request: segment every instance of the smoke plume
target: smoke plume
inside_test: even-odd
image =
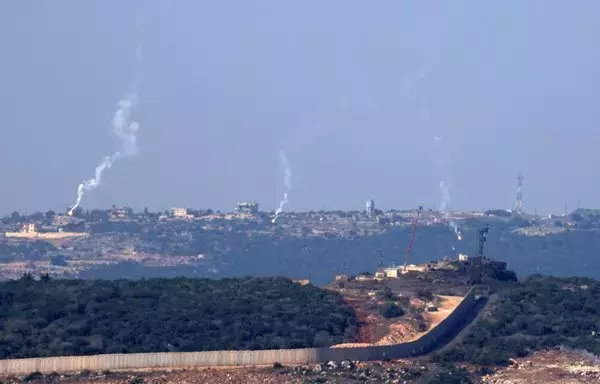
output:
[[[449,217],[449,213],[447,207],[450,201],[450,187],[446,185],[445,180],[440,180],[439,186],[443,196],[442,201],[440,205],[440,212],[442,212],[444,218],[453,229],[456,235],[458,240],[462,240],[462,236],[455,222]]]
[[[106,156],[102,162],[96,167],[94,177],[84,181],[77,187],[77,199],[75,204],[70,210],[68,214],[72,215],[75,209],[79,207],[85,193],[93,191],[101,184],[103,172],[111,167],[118,160],[122,158],[133,156],[138,153],[137,138],[137,132],[140,126],[138,121],[134,119],[138,103],[138,96],[139,80],[136,80],[131,91],[126,94],[117,104],[117,108],[112,122],[113,132],[122,142],[122,148],[110,156]],[[139,64],[142,58],[142,47],[139,43],[136,49],[136,60]]]
[[[288,203],[288,194],[292,187],[291,180],[291,168],[289,160],[285,152],[282,149],[279,153],[279,159],[281,167],[284,171],[284,185],[286,189],[283,200],[281,200],[278,208],[275,213],[275,217],[272,219],[272,223],[275,223],[278,217],[281,213],[283,211],[283,207]]]
[[[441,180],[439,184],[440,189],[442,193],[442,200],[439,209],[448,225],[450,225],[454,231],[459,241],[462,240],[462,235],[457,226],[455,222],[450,218],[448,210],[448,206],[450,202],[451,198],[450,192],[451,186],[451,182],[446,179]],[[438,164],[446,173],[447,165],[447,161],[446,157],[442,154]],[[440,150],[441,143],[442,137],[438,136],[434,136],[434,140],[436,147]]]

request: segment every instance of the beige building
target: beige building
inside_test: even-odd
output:
[[[378,267],[375,273],[375,279],[380,280],[381,280],[385,278],[398,278],[399,276],[402,272],[402,268],[397,266],[391,266],[387,267]]]
[[[387,278],[398,278],[401,272],[401,268],[400,267],[392,266],[384,269],[384,273]]]
[[[38,226],[34,223],[25,223],[19,232],[6,232],[4,237],[11,238],[34,239],[54,240],[72,237],[84,237],[90,235],[86,232],[65,232],[60,229],[55,232],[38,232]]]
[[[186,218],[188,215],[187,209],[185,208],[172,208],[171,210],[171,214],[175,217],[182,218]]]

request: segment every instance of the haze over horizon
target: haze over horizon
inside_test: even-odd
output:
[[[136,53],[135,19],[143,17],[143,56],[137,156],[123,159],[104,174],[102,186],[84,196],[82,208],[105,207],[115,204],[155,210],[175,206],[230,210],[236,201],[258,201],[263,209],[276,209],[286,189],[278,158],[281,149],[288,154],[294,181],[285,210],[362,209],[370,196],[379,208],[439,207],[442,197],[438,183],[448,174],[452,181],[450,210],[513,208],[517,173],[524,173],[524,210],[558,214],[567,206],[600,207],[595,166],[599,161],[600,111],[596,106],[600,90],[600,23],[600,2],[527,1],[426,3],[417,1],[368,3],[354,0],[310,1],[215,2],[179,1],[86,2],[69,0],[51,3],[22,0],[0,2],[0,43],[4,50],[0,68],[0,160],[4,167],[0,201],[0,214],[65,209],[74,203],[78,184],[92,176],[99,161],[122,146],[110,131],[116,103],[131,84]],[[444,171],[437,165],[442,155],[433,143],[437,135],[447,160]]]

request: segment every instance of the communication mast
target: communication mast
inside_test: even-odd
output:
[[[484,246],[487,239],[488,233],[490,228],[489,224],[483,228],[479,230],[478,235],[478,240],[477,257],[484,257]]]
[[[377,252],[379,257],[379,265],[377,265],[381,268],[383,268],[384,265],[383,260],[384,259],[383,248],[378,248]]]
[[[488,225],[478,231],[478,245],[477,250],[476,257],[473,258],[473,263],[470,269],[470,277],[469,279],[471,284],[481,284],[483,279],[484,250],[484,246],[487,239],[488,233],[490,226]]]
[[[515,204],[514,209],[517,213],[522,214],[523,212],[523,194],[522,189],[524,176],[520,173],[517,175],[518,187],[516,195],[516,200]]]
[[[412,231],[408,247],[406,253],[404,267],[404,272],[408,271],[407,270],[408,263],[414,241],[415,234],[420,214],[423,208],[422,206],[419,206],[417,210],[415,218],[413,224]]]

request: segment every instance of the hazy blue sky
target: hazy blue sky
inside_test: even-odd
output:
[[[600,1],[396,1],[307,0],[215,1],[4,0],[0,2],[0,158],[2,165],[0,212],[64,209],[75,201],[77,184],[91,176],[100,159],[122,146],[110,130],[116,104],[136,75],[142,76],[138,156],[115,163],[99,188],[84,197],[83,208],[115,204],[166,209],[171,206],[230,208],[236,200],[257,200],[264,208],[275,208],[284,193],[283,174],[278,161],[279,149],[287,150],[293,171],[289,210],[362,208],[370,195],[379,207],[439,206],[442,198],[438,183],[444,177],[452,179],[450,209],[510,208],[514,203],[517,172],[525,173],[525,209],[560,213],[566,200],[572,209],[578,204],[600,207],[597,176],[600,112]],[[140,75],[135,73],[136,17],[143,18],[143,61]],[[440,149],[434,145],[435,135],[442,137]]]

